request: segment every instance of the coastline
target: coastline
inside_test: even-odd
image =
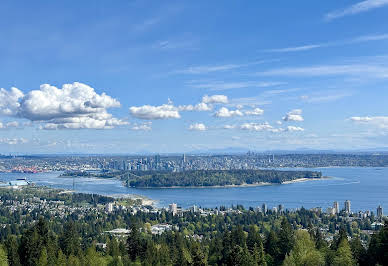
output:
[[[244,183],[240,185],[234,185],[236,184],[228,185],[224,185],[204,186],[180,186],[160,187],[131,187],[129,188],[140,189],[167,189],[188,188],[196,188],[200,189],[207,188],[229,188],[250,187],[255,187],[266,186],[277,185],[288,184],[304,182],[316,180],[330,179],[332,177],[326,176],[324,176],[320,178],[300,178],[288,181],[285,181],[281,183],[276,183],[262,182],[250,184]]]

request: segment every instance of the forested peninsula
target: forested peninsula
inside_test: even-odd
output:
[[[196,170],[192,171],[174,172],[152,171],[146,171],[130,172],[121,176],[128,187],[142,188],[185,187],[198,187],[229,186],[258,185],[259,184],[280,184],[287,182],[303,179],[315,179],[322,178],[322,173],[315,171],[292,171],[270,170]]]

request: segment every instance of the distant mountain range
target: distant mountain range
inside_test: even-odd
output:
[[[246,148],[242,147],[226,147],[228,148],[212,149],[205,149],[190,151],[188,152],[160,153],[148,151],[145,151],[122,153],[90,154],[86,153],[68,153],[46,154],[22,154],[4,155],[0,155],[0,158],[11,157],[15,156],[22,157],[38,157],[69,156],[125,156],[123,155],[134,156],[141,155],[146,156],[150,156],[158,154],[163,155],[170,155],[170,156],[186,154],[189,155],[225,155],[229,154],[232,155],[245,154],[249,152],[257,153],[262,154],[388,154],[388,147],[374,148],[363,149],[345,150],[325,150],[304,148],[292,150],[250,150]]]

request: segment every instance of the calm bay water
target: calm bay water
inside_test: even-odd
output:
[[[93,193],[105,195],[133,194],[142,195],[158,201],[157,206],[166,206],[174,201],[184,208],[194,205],[205,207],[228,206],[239,204],[255,207],[265,203],[270,207],[282,204],[288,209],[303,207],[307,208],[318,207],[326,208],[332,205],[333,201],[338,201],[343,207],[343,202],[348,199],[351,201],[353,211],[364,210],[375,210],[380,203],[384,208],[388,208],[388,168],[356,168],[344,167],[340,168],[319,168],[307,170],[322,171],[323,175],[333,178],[288,184],[254,187],[216,188],[183,188],[161,189],[144,189],[126,188],[117,179],[75,178],[75,190],[84,193]],[[22,174],[8,173],[0,173],[0,181],[9,181],[24,177],[38,185],[69,189],[73,189],[73,179],[58,177],[59,173]]]

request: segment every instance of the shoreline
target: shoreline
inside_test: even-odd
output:
[[[224,185],[204,186],[179,186],[159,187],[130,187],[128,188],[139,189],[167,189],[188,188],[196,188],[200,189],[207,188],[229,188],[250,187],[255,187],[266,186],[277,185],[288,184],[304,182],[311,181],[316,180],[314,181],[328,179],[333,178],[328,176],[324,176],[320,178],[300,178],[288,181],[285,181],[281,183],[260,182],[258,183],[249,184],[245,183],[240,185],[231,184],[233,185]]]

